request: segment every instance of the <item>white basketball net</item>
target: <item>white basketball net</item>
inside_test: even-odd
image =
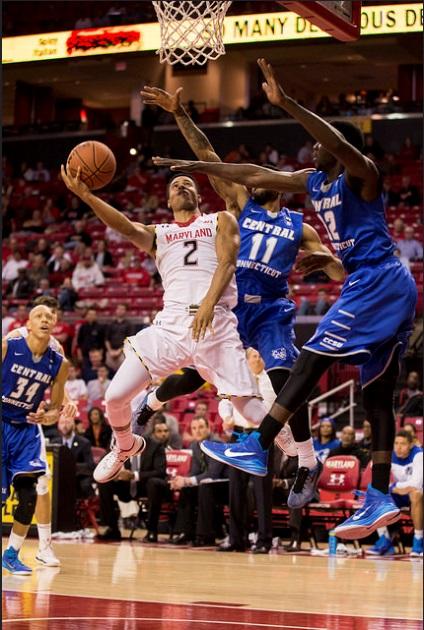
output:
[[[171,64],[180,63],[184,65],[203,65],[209,60],[213,60],[226,53],[223,42],[223,22],[231,1],[195,1],[162,0],[153,2],[160,26],[161,38],[161,48],[156,52],[160,55],[160,63],[167,62]]]

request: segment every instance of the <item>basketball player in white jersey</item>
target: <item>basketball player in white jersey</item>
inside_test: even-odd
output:
[[[80,170],[74,178],[62,167],[62,177],[67,187],[84,201],[104,223],[124,236],[141,250],[155,257],[164,288],[164,309],[157,314],[152,326],[127,339],[125,347],[125,360],[117,372],[106,394],[107,414],[116,439],[116,446],[100,462],[94,472],[95,480],[102,483],[113,479],[128,458],[143,451],[145,444],[144,439],[131,432],[131,400],[153,380],[166,376],[178,369],[193,364],[203,378],[216,386],[219,394],[229,396],[235,408],[248,420],[257,426],[266,408],[260,400],[257,385],[249,369],[237,329],[237,320],[231,309],[237,304],[237,291],[234,275],[240,239],[237,221],[229,212],[222,212],[202,215],[199,209],[199,196],[195,180],[186,176],[176,176],[168,185],[168,203],[174,214],[174,223],[147,226],[130,221],[121,213],[93,194],[80,179]]]
[[[60,566],[60,561],[56,556],[53,549],[51,539],[51,499],[48,486],[51,475],[51,473],[47,464],[47,472],[38,478],[36,486],[37,498],[35,513],[35,518],[37,522],[37,529],[39,541],[39,547],[36,555],[36,559],[40,564],[50,567],[55,567]],[[34,307],[41,305],[47,306],[56,318],[59,305],[55,297],[47,296],[41,296],[35,299],[32,305]],[[73,419],[78,414],[78,406],[67,395],[65,390],[63,401],[63,408],[61,415]],[[10,332],[6,335],[6,339],[18,337],[28,337],[29,331],[25,325]],[[61,354],[65,355],[62,345],[54,336],[50,336],[49,346]],[[43,432],[39,433],[43,439]],[[45,443],[42,445],[45,451]]]

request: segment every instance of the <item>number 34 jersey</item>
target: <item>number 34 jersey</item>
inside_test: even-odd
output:
[[[36,411],[44,396],[45,392],[57,376],[63,360],[63,356],[49,346],[40,360],[34,361],[32,353],[24,337],[8,339],[8,348],[2,367],[2,398],[3,420],[14,423],[25,423],[28,413]]]
[[[155,226],[156,236],[156,264],[162,280],[164,291],[164,308],[180,305],[184,306],[199,305],[205,296],[209,288],[218,263],[216,251],[216,237],[219,220],[219,213],[195,216],[192,220],[186,223],[159,224]],[[218,303],[233,309],[237,302],[237,286],[233,277]]]
[[[236,276],[239,295],[239,300],[249,302],[249,297],[253,298],[276,299],[287,296],[288,291],[288,284],[287,280],[295,262],[303,236],[303,214],[283,207],[276,213],[271,213],[249,198],[239,217],[241,244],[237,264]]]

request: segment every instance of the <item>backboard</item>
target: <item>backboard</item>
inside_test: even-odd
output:
[[[327,32],[335,38],[342,41],[350,41],[358,39],[360,35],[361,7],[361,2],[356,0],[350,1],[338,0],[332,1],[310,1],[306,2],[286,1],[279,2],[289,10],[294,12],[303,17],[316,26]]]

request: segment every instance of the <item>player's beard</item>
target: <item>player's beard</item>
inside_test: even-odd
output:
[[[267,203],[274,201],[279,197],[280,193],[278,192],[259,188],[252,190],[251,195],[252,199],[259,205],[263,206]]]

